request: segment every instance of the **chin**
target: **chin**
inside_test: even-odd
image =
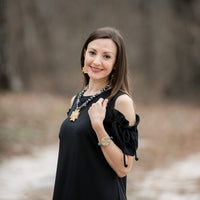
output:
[[[95,80],[107,80],[107,77],[94,76],[90,76],[89,75],[90,79]]]

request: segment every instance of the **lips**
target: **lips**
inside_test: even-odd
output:
[[[96,72],[101,72],[103,69],[98,68],[90,66],[90,68],[92,71],[93,72],[98,73]]]

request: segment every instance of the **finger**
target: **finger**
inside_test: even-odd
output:
[[[105,99],[102,104],[102,105],[105,109],[107,107],[108,99]]]
[[[101,98],[96,102],[101,105],[102,105],[104,100],[105,99]]]

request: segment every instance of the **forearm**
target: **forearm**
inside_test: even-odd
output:
[[[116,172],[119,177],[123,177],[126,176],[131,169],[132,167],[133,157],[131,156],[126,155],[126,163],[128,164],[128,168],[124,166],[123,153],[119,147],[111,140],[109,145],[107,146],[101,146],[101,148],[105,158],[114,171]],[[99,141],[100,142],[102,138],[106,136],[109,137],[109,136],[105,129],[103,125],[101,125],[96,128],[95,130],[96,134]]]

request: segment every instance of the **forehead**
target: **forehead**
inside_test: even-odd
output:
[[[92,41],[88,44],[88,48],[92,48],[96,50],[103,50],[101,51],[116,53],[117,49],[116,44],[110,39],[96,39]]]

